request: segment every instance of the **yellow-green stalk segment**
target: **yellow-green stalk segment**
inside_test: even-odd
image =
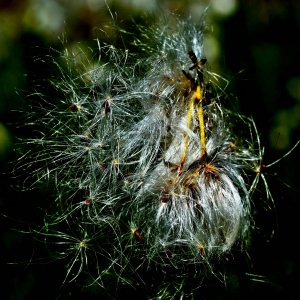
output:
[[[200,129],[201,147],[201,157],[200,159],[204,157],[206,153],[206,149],[205,134],[205,129],[204,122],[202,105],[201,94],[201,89],[199,84],[195,93],[195,99],[197,99],[199,103],[198,105],[198,109],[199,125]]]
[[[191,99],[189,111],[188,116],[187,127],[189,130],[190,126],[191,118],[193,110],[194,102],[195,102],[197,90],[192,97]],[[180,175],[182,171],[185,159],[188,143],[189,136],[187,132],[185,143],[184,150],[179,170],[178,175]]]
[[[196,90],[193,95],[191,99],[188,117],[187,127],[190,128],[190,124],[192,115],[193,107],[196,99],[198,103],[198,111],[199,123],[200,131],[201,145],[202,147],[200,160],[203,159],[206,154],[205,130],[203,113],[201,95],[201,86],[202,85],[198,84]],[[187,150],[188,144],[189,135],[187,133],[186,137],[183,155],[182,158],[178,174],[179,176],[182,172],[184,163]]]

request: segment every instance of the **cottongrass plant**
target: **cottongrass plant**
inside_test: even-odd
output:
[[[55,65],[59,73],[49,81],[56,96],[47,98],[46,93],[36,93],[40,98],[39,106],[33,106],[29,116],[31,124],[38,125],[41,129],[38,137],[23,142],[29,146],[29,151],[16,167],[29,170],[31,183],[30,187],[43,183],[51,184],[53,204],[45,216],[45,225],[31,231],[41,237],[55,260],[70,258],[64,283],[78,280],[83,270],[91,277],[89,283],[107,288],[102,278],[109,275],[116,278],[116,283],[135,285],[137,281],[147,284],[146,278],[139,277],[143,270],[155,269],[169,277],[166,270],[177,275],[177,282],[172,288],[170,282],[164,278],[165,285],[155,297],[165,298],[185,295],[184,288],[189,277],[201,274],[200,286],[205,273],[214,274],[214,265],[233,249],[246,250],[251,220],[251,204],[260,176],[266,184],[266,204],[272,198],[264,174],[265,166],[257,129],[252,119],[232,112],[225,108],[220,100],[225,93],[219,83],[225,79],[210,71],[204,52],[203,41],[208,28],[204,16],[196,24],[191,19],[173,15],[174,26],[168,25],[171,21],[158,22],[136,27],[134,35],[112,25],[119,33],[132,41],[131,47],[139,51],[133,54],[127,48],[123,49],[99,41],[96,51],[81,51],[79,56],[66,47],[59,57],[49,56],[50,62]],[[237,139],[238,126],[244,125],[249,128],[248,132]],[[193,273],[184,273],[191,268]]]

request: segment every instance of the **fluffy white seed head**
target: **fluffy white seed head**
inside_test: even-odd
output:
[[[237,137],[232,118],[247,126],[256,128],[251,119],[239,115],[236,117],[226,109],[220,99],[224,91],[218,85],[217,76],[210,71],[206,63],[203,42],[207,26],[203,20],[196,24],[190,19],[176,19],[173,27],[160,23],[138,28],[140,39],[135,39],[135,44],[143,54],[130,55],[127,49],[119,49],[110,45],[99,45],[97,63],[91,59],[85,67],[70,53],[64,56],[68,69],[61,68],[62,75],[54,85],[60,96],[56,104],[51,105],[51,109],[43,109],[44,116],[40,122],[49,129],[42,137],[29,141],[42,147],[34,159],[40,165],[35,174],[38,180],[50,178],[55,182],[61,215],[51,218],[52,225],[72,219],[73,215],[95,233],[99,224],[104,223],[109,240],[109,257],[113,262],[129,261],[130,257],[155,264],[172,265],[176,268],[192,264],[209,263],[227,253],[236,245],[243,248],[251,220],[250,197],[255,191],[259,176],[251,182],[246,175],[248,171],[260,173],[263,150],[256,150],[256,142],[249,138]],[[85,251],[88,247],[88,242],[81,243],[78,249]],[[99,248],[106,247],[99,242]]]

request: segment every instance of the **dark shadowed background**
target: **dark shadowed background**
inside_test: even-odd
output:
[[[13,169],[12,161],[16,159],[13,151],[17,138],[30,137],[33,133],[22,127],[21,115],[13,110],[26,109],[26,95],[33,92],[34,81],[49,77],[52,70],[34,58],[56,52],[50,49],[63,50],[61,39],[66,40],[70,47],[79,42],[86,46],[96,47],[94,38],[107,39],[97,28],[103,29],[111,20],[110,10],[122,28],[129,28],[133,23],[131,19],[142,22],[141,14],[152,13],[158,16],[167,11],[183,14],[191,13],[196,22],[210,1],[188,0],[183,1],[123,0],[107,1],[110,11],[102,0],[0,0],[0,161],[1,175],[0,212],[7,217],[1,216],[2,253],[1,260],[3,294],[7,293],[4,299],[16,300],[37,297],[44,299],[55,299],[66,272],[64,265],[58,261],[46,264],[6,265],[48,256],[43,244],[35,242],[30,235],[13,230],[28,231],[28,222],[42,225],[44,212],[37,207],[46,207],[47,196],[38,190],[22,192],[18,190],[19,181],[10,175]],[[216,0],[211,2],[206,18],[213,28],[205,43],[205,50],[211,70],[229,79],[227,91],[232,101],[227,105],[243,114],[254,118],[265,150],[265,163],[269,164],[285,154],[300,138],[300,1]],[[273,238],[269,240],[259,233],[254,234],[249,252],[251,259],[243,267],[244,281],[238,280],[241,271],[232,272],[228,285],[219,292],[206,290],[208,296],[204,295],[203,299],[244,299],[258,296],[276,299],[296,299],[297,281],[296,271],[298,258],[298,247],[299,191],[299,154],[300,148],[296,148],[289,156],[268,170],[267,178],[276,205],[278,225]],[[93,288],[83,292],[74,286],[74,291],[83,293],[91,299],[98,298],[102,291]],[[274,217],[256,220],[261,227],[274,221]]]

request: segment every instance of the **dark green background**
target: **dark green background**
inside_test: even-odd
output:
[[[65,0],[37,1],[0,0],[0,149],[1,183],[0,205],[1,213],[7,217],[1,216],[2,253],[1,258],[3,295],[9,300],[34,298],[55,299],[66,272],[64,265],[58,261],[48,264],[7,265],[7,263],[18,263],[47,256],[43,244],[36,243],[30,235],[11,230],[11,228],[27,231],[29,226],[27,222],[42,224],[43,214],[39,207],[47,208],[47,197],[39,189],[25,192],[18,191],[18,180],[11,175],[15,155],[13,151],[16,141],[15,137],[31,137],[33,133],[24,128],[19,128],[14,124],[23,123],[22,114],[12,111],[27,108],[26,95],[33,92],[34,82],[51,75],[52,67],[34,60],[35,56],[48,55],[50,47],[61,50],[62,45],[58,38],[64,33],[69,43],[74,41],[95,47],[93,40],[96,36],[95,27],[101,28],[110,22],[109,12],[102,1],[83,0],[74,2]],[[218,11],[219,6],[213,3],[207,13],[207,19],[213,26],[212,36],[218,43],[219,53],[211,63],[212,70],[225,76],[231,81],[227,91],[237,97],[238,103],[233,96],[228,105],[248,116],[252,115],[261,134],[261,140],[266,149],[265,156],[265,164],[270,163],[283,155],[296,143],[300,136],[300,1],[223,1],[223,13]],[[298,250],[299,193],[283,184],[280,180],[286,182],[297,190],[299,185],[299,147],[293,153],[271,169],[269,173],[277,173],[276,177],[267,175],[271,191],[275,199],[278,218],[278,227],[273,238],[268,242],[259,232],[253,236],[250,252],[253,266],[247,265],[240,254],[234,253],[235,260],[229,267],[229,281],[227,287],[223,287],[214,280],[208,281],[199,296],[203,299],[245,299],[259,296],[275,299],[296,299]],[[166,9],[180,13],[192,11],[194,19],[208,1],[147,1],[108,1],[111,11],[116,12],[118,21],[123,28],[132,25],[131,17],[141,23],[141,14],[152,11],[157,14]],[[75,284],[67,287],[73,293],[83,293],[91,299],[98,298],[101,292],[98,288],[81,291]],[[257,219],[259,226],[269,227],[269,223],[274,221],[274,216],[269,219]],[[231,4],[235,4],[235,9],[225,13]],[[242,274],[246,273],[264,276],[258,277]],[[253,281],[257,278],[265,282]],[[132,291],[131,298],[136,294]],[[69,294],[64,290],[63,295]]]

